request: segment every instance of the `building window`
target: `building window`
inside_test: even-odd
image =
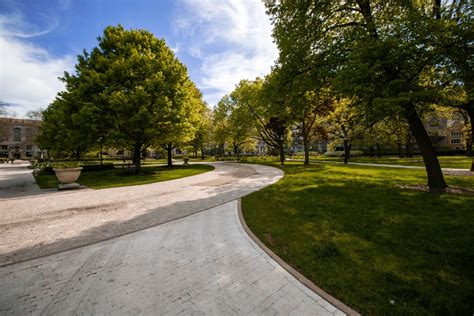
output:
[[[460,144],[461,142],[461,140],[459,139],[451,139],[451,144]]]
[[[33,150],[33,146],[31,145],[27,145],[26,148],[27,151],[32,151]]]
[[[454,137],[461,137],[463,134],[463,132],[459,131],[453,131],[455,132],[451,132],[451,136]]]
[[[19,127],[15,127],[13,131],[13,141],[18,142],[22,141],[21,140],[21,129]]]
[[[7,151],[8,150],[8,146],[6,145],[1,145],[1,148],[0,149],[3,151]]]

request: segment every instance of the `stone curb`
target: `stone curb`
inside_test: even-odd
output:
[[[242,226],[250,238],[266,253],[282,267],[294,277],[301,283],[334,306],[346,314],[352,316],[360,315],[361,314],[343,303],[326,292],[293,268],[284,261],[271,250],[261,241],[252,232],[247,225],[243,216],[241,205],[241,199],[238,199],[238,215]]]

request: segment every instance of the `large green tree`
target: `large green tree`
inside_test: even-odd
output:
[[[406,120],[422,154],[425,164],[430,188],[434,190],[443,190],[446,185],[434,148],[420,118],[427,106],[440,101],[440,86],[428,84],[427,78],[432,71],[441,61],[447,49],[439,45],[437,35],[440,28],[436,23],[442,12],[442,7],[440,1],[386,1],[353,0],[340,2],[295,1],[269,2],[269,12],[272,16],[275,27],[274,36],[280,49],[280,62],[290,65],[297,65],[294,75],[317,74],[321,67],[331,67],[324,77],[335,91],[354,100],[353,104],[361,109],[369,122],[391,117],[402,117]],[[305,60],[306,67],[298,66],[297,59]],[[461,56],[468,57],[465,53],[461,52]]]
[[[253,123],[260,139],[264,141],[269,146],[278,151],[281,165],[283,165],[285,160],[285,148],[287,144],[289,134],[289,130],[293,122],[288,105],[288,96],[284,93],[279,93],[281,87],[280,82],[275,73],[271,73],[264,79],[258,78],[253,81],[242,80],[236,87],[233,93],[241,106],[248,111],[254,122]]]
[[[180,98],[176,100],[178,103],[171,106],[166,116],[165,115],[160,123],[161,128],[157,140],[158,144],[167,151],[167,164],[170,168],[172,165],[172,153],[174,149],[191,141],[194,137],[201,123],[206,107],[205,103],[202,99],[202,95],[193,82],[187,79],[179,89],[178,93],[183,94]]]
[[[87,139],[87,143],[100,143],[105,142],[116,147],[131,149],[136,173],[141,173],[141,153],[154,143],[165,144],[169,147],[193,137],[194,131],[193,126],[202,108],[200,93],[188,77],[186,68],[175,56],[164,40],[157,39],[152,33],[144,30],[125,30],[121,25],[107,27],[102,36],[98,37],[98,45],[90,53],[86,51],[78,57],[78,63],[73,74],[66,73],[63,79],[66,84],[66,96],[74,96],[70,102],[78,105],[75,114],[85,128],[89,129],[94,140]],[[45,114],[45,124],[48,124],[48,109]],[[59,95],[60,100],[65,98]]]
[[[48,108],[42,114],[43,120],[37,140],[41,149],[48,150],[51,157],[67,157],[79,160],[83,154],[95,146],[96,136],[95,132],[91,127],[90,121],[88,121],[89,115],[85,114],[88,108],[84,107],[79,95],[74,91],[66,91],[60,93]]]
[[[436,42],[438,49],[441,53],[441,60],[436,64],[433,81],[443,87],[443,95],[446,99],[441,104],[446,106],[453,107],[460,111],[466,122],[468,127],[465,132],[466,136],[474,135],[474,21],[474,7],[471,1],[460,1],[440,2],[434,7],[436,14],[435,19],[430,19],[431,24],[429,28],[436,36]],[[465,145],[468,156],[473,156],[472,140],[468,140]],[[474,158],[472,159],[471,171],[474,171]]]

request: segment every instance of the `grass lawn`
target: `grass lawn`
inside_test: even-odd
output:
[[[433,194],[396,188],[396,184],[426,184],[425,170],[411,170],[358,166],[319,164],[306,167],[299,163],[288,163],[283,169],[286,176],[277,183],[243,198],[243,213],[248,226],[264,243],[289,264],[334,296],[363,314],[382,315],[473,315],[474,305],[474,196],[447,194]],[[474,188],[474,177],[445,177],[449,185]],[[278,166],[277,162],[268,165]]]
[[[123,175],[121,169],[108,170],[102,171],[82,172],[78,181],[81,185],[85,185],[91,188],[98,189],[125,186],[137,185],[163,181],[171,180],[203,173],[214,169],[212,166],[199,164],[192,164],[187,166],[177,165],[170,168],[165,166],[143,166],[141,175],[127,174]],[[41,189],[50,188],[55,188],[59,183],[57,180],[55,175],[40,175],[35,177],[37,182]]]
[[[354,157],[350,158],[349,162],[372,163],[388,164],[399,165],[420,166],[424,166],[423,160],[421,156],[415,156],[412,158],[400,158],[397,156],[382,156],[381,158],[375,157],[365,157]],[[440,156],[438,158],[442,168],[451,168],[470,169],[472,161],[472,158],[467,157],[463,156]],[[327,161],[343,161],[343,158],[333,157],[315,156],[310,158],[316,161],[320,160]]]

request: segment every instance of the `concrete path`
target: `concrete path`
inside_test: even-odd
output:
[[[1,262],[3,266],[0,270],[0,314],[115,314],[242,314],[339,315],[343,313],[297,281],[254,243],[245,232],[238,219],[236,199],[277,181],[283,175],[279,169],[263,166],[226,163],[213,163],[215,170],[201,175],[166,182],[130,187],[49,194],[21,198],[0,200],[0,218]]]
[[[400,165],[392,164],[370,163],[366,163],[350,162],[349,160],[348,164],[351,165],[369,166],[376,167],[398,168],[407,169],[425,169],[425,167],[423,166],[418,166]],[[317,163],[341,164],[345,163],[341,161],[335,161],[315,160],[310,160],[310,162]],[[455,168],[442,168],[443,171],[462,172],[470,172],[470,170],[466,168],[467,169]],[[293,159],[289,158],[288,161],[305,161],[302,159]]]
[[[143,185],[97,190],[62,191],[52,190],[40,195],[18,198],[0,199],[0,266],[59,252],[140,230],[205,210],[239,198],[245,195],[277,181],[283,174],[279,169],[256,165],[242,165],[230,163],[212,163],[216,170],[202,174],[170,181]]]
[[[240,224],[237,213],[237,202],[233,201],[198,214],[105,242],[4,268],[0,272],[2,298],[0,309],[6,314],[86,314],[135,315],[139,314],[156,315],[201,315],[205,314],[220,315],[238,314],[243,315],[282,314],[305,315],[343,315],[340,311],[298,282],[267,255],[247,236]]]
[[[8,164],[6,163],[0,164],[0,199],[5,198],[33,195],[41,193],[41,191],[37,185],[34,178],[32,174],[32,170],[26,167],[30,164],[27,162],[23,163],[15,164]]]

